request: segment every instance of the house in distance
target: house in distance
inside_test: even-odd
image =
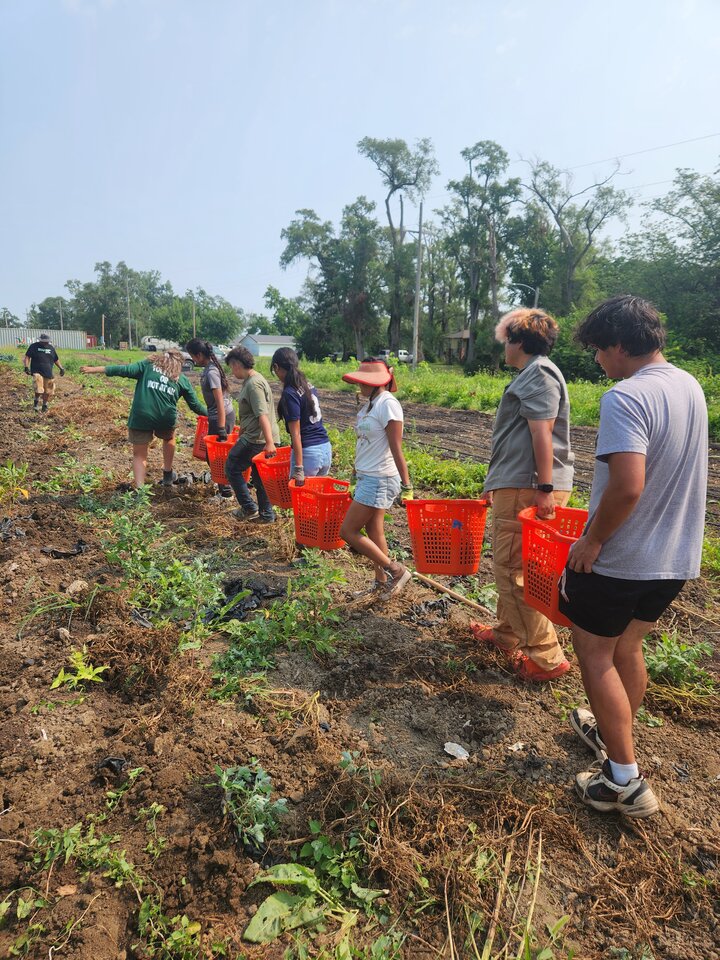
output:
[[[247,348],[253,356],[266,357],[271,357],[278,348],[287,347],[296,350],[296,344],[294,338],[290,336],[251,334],[247,334],[238,341],[237,345]]]

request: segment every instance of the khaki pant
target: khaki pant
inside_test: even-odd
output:
[[[499,622],[492,630],[500,645],[508,651],[520,650],[544,670],[551,670],[565,659],[553,625],[546,617],[526,604],[523,596],[522,551],[522,524],[516,519],[519,511],[534,504],[536,490],[505,488],[494,491],[492,513],[493,518],[492,535],[494,569],[498,594],[497,614]],[[566,506],[570,495],[570,491],[554,491],[553,496],[557,506]]]
[[[36,395],[44,394],[48,397],[50,397],[54,394],[55,388],[55,383],[54,378],[47,378],[40,374],[37,373],[32,375],[34,386],[34,390]]]

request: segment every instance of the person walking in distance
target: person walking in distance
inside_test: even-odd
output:
[[[49,334],[43,332],[37,340],[28,347],[24,357],[24,369],[26,374],[32,376],[34,388],[34,412],[47,412],[49,402],[55,391],[55,385],[53,367],[57,365],[61,377],[65,375],[65,370],[60,363],[57,352],[52,344]]]
[[[580,325],[575,336],[582,345],[595,350],[596,360],[610,379],[619,381],[602,397],[588,520],[581,537],[572,546],[560,583],[559,609],[572,623],[573,643],[591,709],[577,708],[570,715],[571,727],[600,762],[595,768],[578,774],[574,785],[582,802],[593,809],[641,819],[659,810],[657,796],[637,768],[632,726],[648,685],[642,640],[683,587],[685,581],[699,576],[705,520],[708,456],[708,416],[703,390],[693,377],[664,359],[665,332],[655,307],[637,296],[623,295],[603,302]]]
[[[493,563],[498,597],[496,626],[473,622],[471,629],[476,638],[501,650],[519,677],[527,681],[542,682],[557,679],[570,669],[552,623],[542,614],[525,604],[522,568],[522,527],[516,516],[523,509],[536,506],[538,519],[553,518],[556,506],[566,506],[572,488],[574,455],[570,447],[568,390],[561,371],[548,357],[560,331],[556,321],[543,310],[522,308],[508,313],[497,323],[495,339],[504,345],[505,363],[521,371],[504,391],[494,422],[490,462],[484,488],[484,496],[492,505],[492,537]]]

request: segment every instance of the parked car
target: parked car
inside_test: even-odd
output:
[[[179,349],[179,344],[169,340],[151,336],[145,336],[141,338],[140,345],[141,349],[153,352],[174,349]]]
[[[402,363],[412,363],[413,359],[413,355],[406,350],[400,348],[397,352],[397,360]],[[380,351],[379,356],[382,359],[388,362],[395,356],[391,350],[387,349]]]

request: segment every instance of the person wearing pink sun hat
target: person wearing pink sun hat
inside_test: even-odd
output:
[[[372,358],[361,362],[357,371],[343,375],[343,380],[358,385],[364,402],[357,415],[355,468],[357,482],[352,502],[342,524],[340,535],[352,548],[372,561],[375,571],[375,590],[386,596],[398,594],[409,582],[412,574],[404,565],[390,558],[384,531],[384,515],[400,494],[402,499],[412,499],[412,487],[406,461],[402,450],[403,414],[401,405],[393,395],[397,388],[392,368],[383,360]]]

